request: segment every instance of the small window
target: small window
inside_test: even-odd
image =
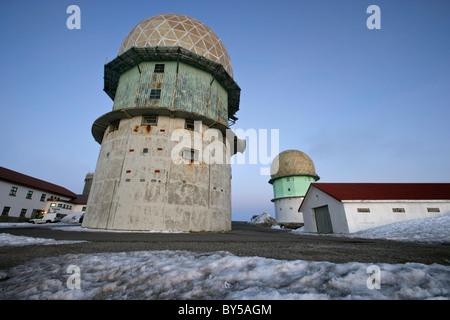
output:
[[[16,195],[18,188],[13,186],[13,188],[12,186],[9,194],[11,196],[16,196]]]
[[[32,199],[33,191],[29,190],[27,193],[26,198],[27,199]]]
[[[190,120],[186,119],[185,122],[185,129],[189,130],[193,130],[195,129],[194,120]]]
[[[58,205],[58,208],[62,208],[62,204],[60,202]]]
[[[286,182],[290,182],[290,178],[288,178],[290,177],[286,178]]]
[[[160,99],[161,93],[161,89],[151,89],[150,95],[150,99]]]
[[[119,129],[120,120],[116,120],[118,121],[115,121],[111,123],[109,128],[109,132],[111,132],[115,131]]]
[[[405,213],[405,208],[392,208],[392,211],[395,213]]]
[[[440,212],[440,208],[427,208],[427,211],[430,212],[439,213]]]
[[[42,202],[44,202],[46,197],[46,194],[42,194],[40,200]]]
[[[194,149],[184,149],[183,152],[183,158],[188,159],[192,162],[198,160],[198,151]]]
[[[357,212],[360,213],[370,213],[370,208],[357,208]]]
[[[51,203],[50,207],[56,207],[56,203]]]
[[[27,209],[26,208],[22,208],[20,214],[20,216],[18,217],[24,218],[27,211]]]
[[[82,207],[82,212],[86,211],[86,207],[84,207],[86,206]]]
[[[155,67],[154,72],[157,73],[164,73],[164,71],[165,65],[163,64],[156,64]]]
[[[156,115],[151,115],[153,116],[143,116],[142,119],[141,125],[145,126],[148,125],[153,126],[157,126],[158,118]]]
[[[143,148],[143,153],[148,153],[148,148]]]
[[[3,208],[2,215],[3,216],[8,216],[9,212],[11,208],[6,206]]]

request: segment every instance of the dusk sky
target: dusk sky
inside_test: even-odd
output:
[[[2,67],[0,75],[0,134],[0,166],[60,185],[76,193],[82,193],[86,172],[94,172],[100,148],[91,133],[92,124],[100,116],[112,110],[113,102],[103,90],[104,63],[114,59],[124,38],[137,23],[156,14],[173,13],[188,15],[206,24],[221,38],[231,57],[235,79],[241,89],[240,110],[236,115],[239,119],[232,129],[253,130],[267,130],[269,142],[271,130],[279,130],[279,150],[296,149],[307,153],[314,163],[321,182],[450,182],[450,1],[444,0],[348,0],[266,1],[234,0],[184,1],[45,0],[35,1],[1,0],[0,5],[0,56]],[[270,167],[259,156],[257,164],[251,164],[232,165],[232,220],[249,220],[251,216],[265,211],[274,216],[272,187],[268,182],[269,176],[260,174],[261,168]],[[68,30],[66,22],[70,15],[66,11],[69,5],[77,5],[81,10],[81,29]],[[381,29],[369,29],[365,23],[371,14],[365,13],[369,5],[377,5],[381,12]]]

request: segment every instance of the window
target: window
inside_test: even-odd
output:
[[[433,212],[437,213],[440,212],[440,208],[427,208],[428,213],[429,212]]]
[[[46,197],[46,194],[42,194],[40,200],[40,201],[44,202]]]
[[[8,216],[10,209],[11,208],[6,206],[3,208],[2,215],[3,216]]]
[[[405,208],[392,208],[392,211],[395,213],[405,213]]]
[[[16,195],[18,188],[13,186],[13,188],[12,186],[9,194],[11,196],[16,196]]]
[[[109,132],[115,131],[119,129],[120,120],[119,120],[112,122],[110,125]]]
[[[360,213],[370,213],[370,208],[357,208],[357,212]]]
[[[21,218],[25,217],[25,215],[27,211],[27,209],[26,208],[22,208],[20,214],[19,218],[20,216]]]
[[[27,192],[26,199],[32,199],[32,197],[33,191],[30,190]]]
[[[195,129],[194,120],[190,120],[186,119],[185,122],[185,129],[189,130],[193,130]]]
[[[56,207],[56,203],[51,203],[50,207]]]
[[[82,207],[82,212],[86,211],[86,207]]]
[[[150,99],[160,99],[161,93],[161,89],[151,89],[150,95]]]
[[[163,64],[156,64],[155,67],[154,72],[157,73],[164,73],[164,71],[165,65]]]
[[[143,153],[148,153],[148,148],[143,148]]]
[[[157,126],[157,122],[158,118],[156,115],[151,115],[153,116],[143,116],[142,119],[141,125],[144,125]]]
[[[194,149],[184,149],[183,152],[183,158],[188,159],[192,162],[191,163],[198,160],[198,151]]]

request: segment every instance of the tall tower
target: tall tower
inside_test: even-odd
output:
[[[275,206],[275,213],[277,222],[284,223],[303,223],[303,215],[298,210],[311,183],[320,180],[319,176],[315,173],[315,167],[313,162],[307,154],[297,150],[286,150],[277,155],[273,161],[270,169],[271,173],[271,178],[268,182],[273,185],[274,197],[273,201]]]
[[[161,14],[149,18],[136,25],[124,39],[116,58],[105,65],[104,90],[114,102],[113,109],[96,120],[92,127],[92,134],[101,147],[82,227],[127,230],[223,231],[231,229],[231,170],[229,158],[238,150],[242,152],[245,147],[228,129],[237,119],[234,114],[239,110],[240,89],[234,80],[230,57],[223,43],[211,29],[193,18],[176,14]]]

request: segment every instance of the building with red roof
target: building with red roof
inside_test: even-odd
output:
[[[66,215],[72,212],[82,211],[86,207],[88,195],[79,195],[61,186],[39,179],[2,167],[0,167],[0,221],[21,221],[33,218],[47,212],[54,212]]]
[[[450,183],[313,183],[309,188],[298,211],[303,214],[305,232],[332,233],[342,233],[347,234],[400,221],[443,215],[450,213]]]

